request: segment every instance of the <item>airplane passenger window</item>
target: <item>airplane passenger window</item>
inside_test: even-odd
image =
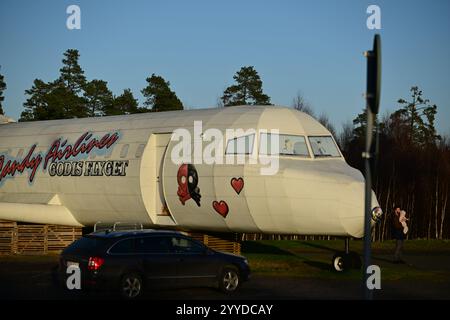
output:
[[[253,149],[254,140],[255,134],[250,134],[252,135],[248,135],[235,138],[228,141],[225,154],[251,154]]]
[[[123,146],[121,150],[120,157],[121,158],[125,158],[127,155],[129,146],[130,145],[126,144],[124,145]]]
[[[294,135],[278,134],[274,134],[262,133],[260,140],[260,154],[265,155],[277,155],[275,154],[283,155],[296,156],[309,157],[309,151],[307,146],[305,137],[301,136]]]
[[[340,157],[340,154],[338,149],[336,145],[331,136],[310,136],[309,139],[311,146],[312,149],[315,157]]]
[[[136,158],[140,158],[142,155],[145,148],[145,145],[144,144],[140,144],[137,149],[136,152],[135,156]]]

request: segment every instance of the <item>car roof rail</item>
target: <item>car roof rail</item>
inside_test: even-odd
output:
[[[113,231],[124,230],[144,230],[143,225],[142,223],[128,222],[115,222],[113,226]]]
[[[112,223],[97,221],[94,225],[94,232],[104,231],[107,233],[114,231],[127,231],[132,230],[136,231],[137,230],[144,230],[143,225],[142,223],[130,222],[116,222]]]

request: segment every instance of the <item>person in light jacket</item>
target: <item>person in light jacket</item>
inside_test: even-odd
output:
[[[402,254],[405,236],[407,231],[407,225],[405,233],[405,228],[402,222],[406,225],[406,211],[402,216],[402,211],[399,207],[395,207],[392,225],[392,233],[393,237],[396,241],[394,256],[394,263],[406,263],[402,259]],[[403,215],[402,221],[400,219]]]

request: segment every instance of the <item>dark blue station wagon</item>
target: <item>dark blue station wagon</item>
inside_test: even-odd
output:
[[[66,272],[69,266],[79,267],[81,274],[81,280],[82,288],[107,288],[118,291],[126,298],[136,298],[142,295],[145,290],[151,290],[156,287],[191,286],[214,286],[226,293],[231,293],[237,290],[244,281],[248,280],[250,272],[247,260],[241,256],[216,251],[209,248],[200,242],[174,231],[148,230],[131,231],[107,231],[95,232],[84,236],[67,247],[61,254],[59,266],[60,279],[65,282],[68,276]]]

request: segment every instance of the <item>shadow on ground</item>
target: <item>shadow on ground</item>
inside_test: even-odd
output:
[[[330,263],[320,262],[322,261],[308,260],[307,260],[303,262],[307,265],[323,271],[327,271],[331,272],[335,271],[332,268]]]
[[[300,241],[302,242],[298,242],[303,246],[305,246],[314,248],[318,249],[325,250],[335,253],[339,252],[340,251],[333,248],[322,245],[321,244],[313,243],[305,241]]]
[[[271,244],[264,243],[252,241],[247,241],[242,243],[242,251],[243,255],[250,254],[276,255],[281,256],[286,256],[290,258],[293,258],[299,262],[296,263],[304,264],[318,270],[328,272],[332,271],[331,264],[331,259],[332,255],[330,255],[330,262],[319,261],[323,259],[323,252],[319,252],[322,250],[329,251],[334,253],[338,251],[322,245],[317,245],[311,244],[307,242],[299,242],[298,247],[294,247],[287,249],[283,249]],[[318,249],[319,254],[310,256],[302,254],[300,254],[302,246],[309,246]]]
[[[262,254],[283,255],[293,256],[295,255],[291,252],[272,245],[265,244],[253,241],[247,241],[242,243],[242,253],[245,254],[251,253],[252,254]]]

